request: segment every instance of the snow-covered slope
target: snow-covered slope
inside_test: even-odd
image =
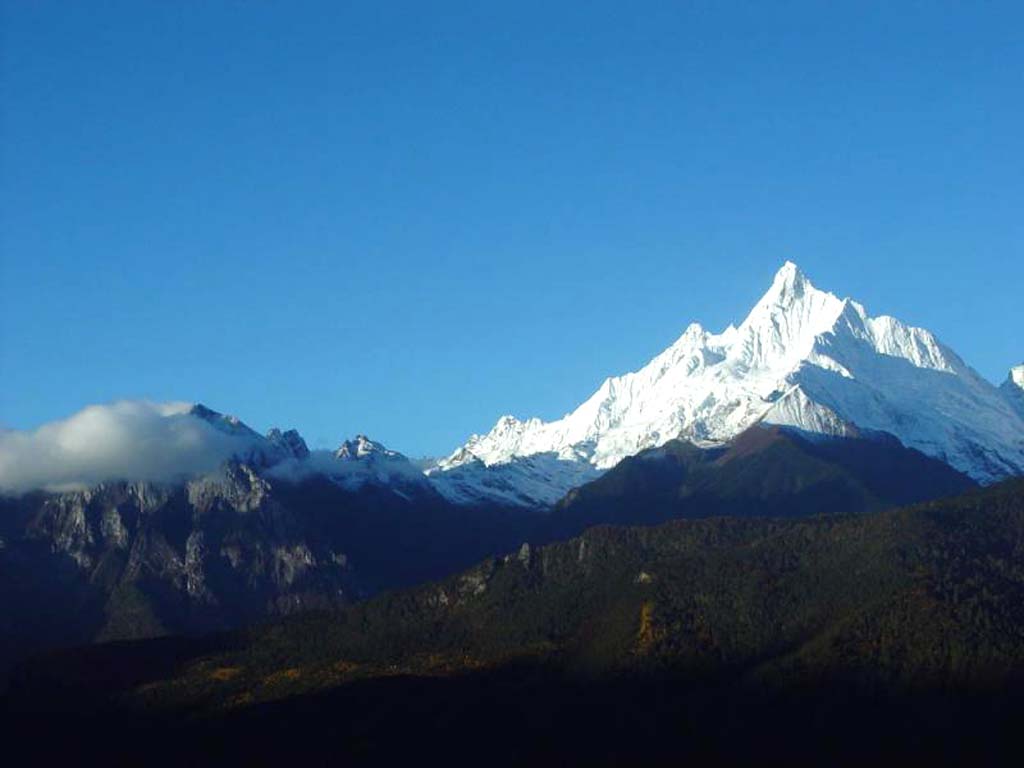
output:
[[[507,460],[487,465],[482,460],[470,457],[462,461],[447,459],[428,469],[428,477],[434,488],[450,501],[460,504],[470,504],[482,501],[496,502],[505,505],[521,507],[550,507],[565,495],[567,490],[584,484],[599,477],[603,471],[585,460],[566,460],[553,453],[536,453],[526,456],[514,456]]]
[[[887,316],[870,317],[862,305],[815,288],[794,263],[787,262],[777,273],[770,288],[741,324],[713,335],[697,324],[690,325],[678,340],[639,371],[606,380],[592,397],[559,421],[503,417],[487,435],[473,435],[466,444],[427,472],[442,493],[458,500],[496,497],[491,488],[496,475],[509,476],[509,464],[543,454],[544,494],[536,492],[538,478],[521,479],[522,496],[543,504],[578,483],[578,474],[568,468],[581,463],[598,472],[639,451],[681,436],[702,445],[725,441],[758,421],[793,426],[809,432],[842,435],[864,430],[886,431],[984,482],[1024,471],[1024,418],[997,388],[982,378],[929,332]],[[458,493],[451,491],[449,478],[459,477]]]
[[[316,477],[326,478],[337,485],[350,490],[356,490],[367,485],[375,485],[389,488],[398,495],[407,499],[425,494],[435,497],[435,492],[431,482],[424,475],[422,470],[401,453],[391,450],[363,435],[358,435],[353,439],[344,441],[336,451],[318,450],[280,460],[264,470],[265,474],[272,478],[297,482]]]

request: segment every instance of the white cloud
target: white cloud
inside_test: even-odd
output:
[[[303,459],[288,458],[266,469],[267,476],[291,482],[300,482],[315,476],[326,476],[348,487],[357,487],[368,482],[376,481],[386,484],[402,481],[423,483],[425,479],[423,473],[404,457],[387,458],[377,460],[347,461],[341,460],[335,456],[334,452],[322,450],[315,450]]]
[[[244,451],[252,444],[252,437],[228,434],[189,412],[191,403],[154,403],[143,401],[122,401],[111,404],[88,406],[65,420],[50,422],[32,431],[0,430],[0,491],[19,493],[35,489],[66,490],[121,479],[166,482],[211,471],[233,455]]]

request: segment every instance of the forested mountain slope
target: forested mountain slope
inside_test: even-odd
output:
[[[485,561],[460,575],[414,589],[390,593],[332,614],[310,614],[215,640],[102,646],[43,659],[22,669],[11,702],[23,714],[41,701],[52,707],[55,691],[72,711],[112,712],[156,727],[174,720],[189,744],[203,744],[215,734],[246,733],[247,746],[322,755],[343,745],[369,757],[394,756],[428,737],[468,757],[485,747],[494,761],[560,756],[571,762],[601,756],[624,763],[707,753],[739,759],[770,756],[807,757],[829,746],[853,762],[877,751],[945,759],[992,756],[1013,738],[1021,701],[1011,694],[1024,669],[1024,481],[1016,480],[963,496],[875,514],[786,519],[724,518],[677,521],[654,527],[597,527],[572,540]]]

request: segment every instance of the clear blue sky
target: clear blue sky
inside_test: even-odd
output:
[[[696,320],[715,330],[742,316],[789,257],[819,285],[934,331],[991,380],[1024,356],[1024,9],[1016,3],[469,3],[3,2],[0,206],[0,425],[25,428],[68,415],[86,404],[128,398],[199,400],[259,427],[296,426],[317,446],[363,431],[412,455],[446,452],[505,413],[557,418],[587,396],[605,376],[637,368]]]

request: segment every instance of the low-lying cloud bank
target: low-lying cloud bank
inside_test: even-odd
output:
[[[0,492],[19,493],[39,489],[58,491],[87,487],[104,481],[127,480],[170,482],[214,470],[232,456],[244,452],[252,441],[245,436],[229,434],[190,412],[192,405],[188,403],[155,403],[143,401],[122,401],[111,404],[89,406],[64,420],[51,422],[31,431],[0,430]]]
[[[334,452],[323,450],[313,450],[304,458],[288,458],[266,469],[265,476],[298,484],[313,477],[327,477],[347,487],[356,487],[367,482],[376,481],[387,484],[398,482],[417,483],[426,483],[424,473],[403,456],[389,459],[362,461],[345,461],[338,458]]]

